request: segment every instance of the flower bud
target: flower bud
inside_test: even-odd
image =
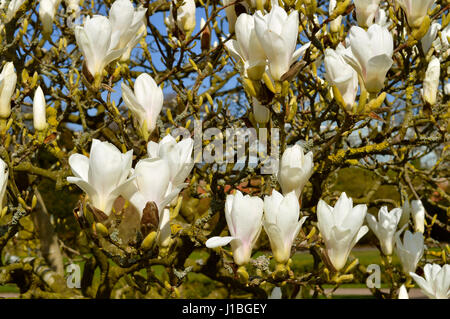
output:
[[[342,20],[342,16],[340,15],[330,22],[330,30],[332,33],[336,33],[339,32]],[[333,11],[336,7],[336,0],[330,0],[329,7],[329,14],[331,15]]]
[[[425,209],[421,201],[422,200],[415,200],[411,201],[411,210],[412,218],[414,222],[414,228],[415,232],[418,232],[422,233],[424,232],[425,216]]]
[[[39,17],[41,22],[43,26],[43,34],[47,36],[51,35],[53,27],[53,21],[58,7],[60,3],[60,0],[40,0],[39,3]]]
[[[11,112],[11,107],[10,102],[16,86],[17,76],[15,72],[13,63],[8,61],[4,66],[0,75],[0,118],[8,118]]]
[[[440,63],[438,58],[433,57],[429,63],[425,74],[425,78],[423,82],[422,97],[424,101],[430,105],[434,105],[436,102],[436,98],[439,84],[440,68]]]
[[[33,101],[33,123],[35,130],[40,131],[45,130],[47,126],[46,117],[46,103],[45,99],[44,94],[40,86],[36,89]]]
[[[256,122],[260,124],[265,124],[269,122],[270,118],[270,111],[267,107],[262,105],[257,99],[253,97],[252,100],[253,110],[253,114]]]
[[[0,158],[0,212],[4,213],[3,212],[3,206],[2,206],[6,191],[6,188],[8,180],[8,167],[6,163]]]

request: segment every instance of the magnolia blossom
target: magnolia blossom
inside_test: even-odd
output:
[[[44,94],[40,86],[36,89],[33,101],[33,125],[35,129],[35,130],[40,131],[45,130],[47,126],[46,117],[46,103]]]
[[[9,62],[4,65],[1,73],[0,74],[0,118],[8,118],[11,112],[11,104],[10,106],[12,96],[14,93],[16,85],[17,77],[15,72],[13,62]]]
[[[274,4],[269,14],[263,16],[259,10],[255,15],[255,31],[261,45],[268,59],[270,73],[274,81],[279,81],[284,74],[288,71],[291,65],[302,56],[311,43],[309,42],[297,50],[295,50],[297,42],[299,22],[298,12],[296,9],[288,15],[284,9]]]
[[[166,160],[170,169],[170,180],[173,186],[176,187],[184,183],[186,179],[192,170],[194,163],[192,157],[192,153],[194,142],[192,138],[185,138],[181,141],[177,143],[175,139],[171,135],[167,135],[158,143],[151,141],[148,143],[147,148],[148,154],[150,158],[161,158]]]
[[[411,206],[409,201],[408,198],[406,198],[403,204],[402,209],[402,214],[400,220],[398,224],[398,228],[400,229],[404,227],[405,225],[409,223],[409,221],[411,213]]]
[[[3,207],[3,201],[5,196],[8,179],[8,167],[6,163],[0,158],[0,212],[2,211]]]
[[[419,261],[422,257],[424,252],[424,238],[422,233],[418,232],[412,234],[408,229],[405,233],[403,239],[403,244],[400,239],[401,230],[396,233],[396,248],[395,246],[396,253],[400,260],[402,265],[403,270],[405,274],[409,274],[411,272],[415,272],[417,265]]]
[[[422,49],[425,54],[428,52],[436,38],[441,27],[440,23],[434,22],[430,25],[430,26],[427,32],[423,38],[421,39],[421,43]]]
[[[162,89],[158,86],[152,77],[145,73],[143,73],[136,78],[134,89],[134,93],[123,81],[121,85],[123,98],[125,103],[137,120],[140,126],[148,132],[150,133],[155,129],[157,120],[162,108],[164,98]]]
[[[379,8],[380,0],[354,0],[357,21],[359,26],[364,27],[368,27],[372,25],[377,14]]]
[[[444,54],[445,52],[449,52],[449,48],[450,30],[450,24],[445,27],[445,28],[441,30],[440,35],[433,43],[434,46],[436,50],[439,54]]]
[[[421,201],[422,200],[415,200],[411,201],[411,210],[412,218],[414,222],[414,228],[415,232],[418,232],[422,233],[424,232],[425,216],[425,209]]]
[[[93,139],[89,158],[80,154],[74,154],[69,157],[69,164],[75,176],[68,177],[67,181],[76,185],[86,192],[92,205],[96,208],[102,211],[107,215],[110,215],[113,204],[116,199],[133,180],[130,176],[132,163],[132,155],[133,151],[131,150],[124,154],[112,144]]]
[[[436,0],[397,0],[397,4],[398,3],[405,13],[407,18],[408,24],[412,27],[416,27],[416,28],[420,27],[424,19],[427,15],[429,10],[435,1]]]
[[[296,145],[286,148],[282,156],[277,178],[284,195],[286,195],[294,190],[298,199],[299,198],[305,185],[311,176],[314,170],[313,155],[311,151],[304,155],[304,150],[301,146],[296,144]]]
[[[342,16],[340,15],[330,22],[330,31],[333,32],[337,32],[339,31],[342,20]],[[337,4],[336,0],[330,0],[329,7],[328,9],[329,11],[330,16],[334,10],[335,9]]]
[[[398,299],[409,299],[408,293],[406,288],[404,284],[402,285],[401,286],[399,290]]]
[[[379,8],[378,11],[378,12],[375,17],[375,23],[383,27],[389,28],[392,24],[392,21],[390,21],[386,12],[384,9]]]
[[[267,107],[263,105],[254,97],[252,97],[253,114],[256,122],[260,124],[265,124],[269,122],[270,118],[270,111]]]
[[[185,184],[180,185],[173,187],[171,183],[171,168],[166,160],[158,158],[152,159],[148,158],[139,161],[135,167],[134,174],[135,180],[126,186],[121,194],[136,208],[142,218],[144,209],[148,202],[154,202],[158,208],[159,220],[159,241],[162,246],[166,246],[170,239],[171,230],[170,229],[170,211],[166,207],[178,194]]]
[[[280,287],[274,287],[271,292],[270,297],[269,295],[268,299],[281,299],[282,297],[282,292]]]
[[[446,95],[450,95],[450,83],[446,83],[444,86],[444,94]]]
[[[209,248],[215,248],[220,246],[224,246],[230,243],[231,245],[234,260],[237,265],[244,265],[250,261],[252,249],[258,238],[262,228],[263,202],[260,198],[247,195],[244,196],[239,190],[233,195],[227,195],[225,206],[225,215],[230,235],[225,237],[213,237],[207,240],[206,245]]]
[[[265,230],[269,237],[273,254],[275,259],[279,263],[284,264],[289,260],[291,251],[292,244],[299,232],[303,224],[307,217],[302,217],[299,221],[300,212],[300,208],[297,196],[292,192],[284,196],[275,190],[273,190],[271,196],[266,196],[264,199],[264,212],[263,225]]]
[[[91,18],[87,16],[83,27],[79,26],[75,26],[75,33],[76,41],[85,58],[86,67],[92,76],[99,76],[107,65],[121,56],[125,50],[124,49],[112,50],[110,48],[111,42],[112,28],[111,23],[108,18],[100,15],[95,15]]]
[[[164,206],[171,202],[174,206],[179,192],[187,185],[184,182],[194,166],[194,162],[191,156],[193,148],[193,140],[190,138],[186,138],[177,143],[175,139],[170,135],[166,135],[159,143],[159,144],[152,141],[148,143],[147,149],[149,158],[156,159],[161,158],[166,162],[169,168],[169,183],[166,190],[165,196],[162,200],[164,201]],[[161,232],[159,241],[161,246],[167,246],[170,242],[170,236],[171,232],[170,225],[170,213],[169,209],[165,208],[160,216],[160,232]],[[151,174],[146,177],[151,176]]]
[[[182,0],[184,4],[177,9],[177,24],[178,28],[185,32],[188,35],[192,33],[195,27],[196,23],[196,6],[194,0]],[[172,14],[173,7],[171,1],[170,6],[170,14],[166,19],[166,23],[169,27],[173,31],[175,23],[174,18]]]
[[[382,252],[386,255],[392,255],[394,246],[394,236],[400,219],[402,214],[402,209],[398,208],[395,208],[389,212],[386,206],[384,206],[379,210],[378,217],[378,223],[375,217],[371,214],[367,214],[366,219],[368,224],[370,228],[379,239]]]
[[[4,23],[8,23],[9,22],[13,19],[15,15],[22,5],[23,4],[25,3],[25,0],[11,0],[6,11],[6,18],[4,22]],[[7,2],[2,2],[2,6],[0,8],[2,8],[3,9],[6,3]]]
[[[432,299],[448,299],[450,296],[450,265],[446,264],[441,267],[440,265],[436,264],[426,264],[424,267],[424,277],[419,276],[413,272],[410,272],[410,275],[420,287],[423,293]]]
[[[225,44],[228,49],[234,58],[239,61],[242,61],[243,67],[243,74],[253,80],[260,80],[266,68],[266,56],[256,35],[255,28],[255,21],[253,16],[242,13],[237,19],[235,26],[236,40],[233,39]]]
[[[52,33],[53,25],[53,21],[61,0],[40,0],[39,3],[39,18],[43,25],[43,32],[45,35],[49,35]]]
[[[132,48],[137,44],[146,31],[145,24],[145,14],[147,10],[142,7],[140,7],[135,10],[131,1],[127,0],[116,0],[111,7],[109,14],[109,19],[111,23],[112,30],[111,37],[110,50],[121,49],[127,49],[126,52],[131,52]]]
[[[377,24],[372,24],[367,31],[354,25],[350,30],[349,37],[351,50],[346,51],[344,59],[356,70],[363,80],[367,91],[371,93],[377,93],[383,88],[386,75],[393,63],[392,57],[393,53],[393,39],[388,29]]]
[[[318,228],[324,240],[328,257],[335,269],[339,271],[344,267],[346,263],[351,250],[355,245],[369,230],[367,226],[362,226],[367,212],[367,205],[360,205],[353,206],[352,199],[347,197],[346,193],[343,192],[333,208],[327,204],[322,200],[319,201],[317,208]]]
[[[355,70],[350,65],[346,63],[343,57],[346,51],[344,45],[339,44],[336,50],[328,49],[325,50],[325,56],[324,61],[326,73],[325,76],[330,83],[336,86],[342,96],[348,110],[351,110],[355,101],[358,89],[358,76]]]
[[[227,18],[229,33],[233,33],[235,30],[235,25],[237,18],[236,12],[236,8],[235,4],[231,5],[230,4],[236,2],[233,0],[223,0],[223,5],[226,6],[225,11]],[[243,2],[238,3],[240,7],[241,6],[247,9],[248,8],[248,4],[246,2],[242,1]]]
[[[431,105],[435,105],[439,83],[440,71],[440,62],[438,58],[433,56],[433,57],[429,63],[425,74],[425,78],[423,82],[422,97],[425,102]]]

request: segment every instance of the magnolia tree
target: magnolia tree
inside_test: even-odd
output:
[[[171,0],[142,1],[2,0],[0,6],[0,251],[0,284],[15,287],[23,298],[234,298],[329,298],[343,283],[369,283],[370,269],[377,268],[385,289],[376,284],[365,288],[378,298],[408,298],[408,290],[418,286],[429,298],[448,298],[450,293],[449,238],[449,101],[450,5],[448,0],[331,0]],[[362,244],[378,248],[372,263],[357,259],[351,250]]]

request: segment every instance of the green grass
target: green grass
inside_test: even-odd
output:
[[[7,285],[0,286],[0,293],[17,293],[19,292],[19,288],[14,284],[5,284]]]

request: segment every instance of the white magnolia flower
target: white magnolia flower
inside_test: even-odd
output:
[[[333,208],[327,204],[322,200],[319,201],[317,208],[318,228],[324,240],[328,257],[335,269],[339,271],[345,266],[349,255],[352,249],[355,245],[369,230],[367,226],[362,226],[367,212],[367,205],[357,205],[353,207],[352,199],[347,197],[346,193],[343,192]]]
[[[422,97],[424,101],[431,105],[434,105],[436,101],[437,93],[439,85],[440,69],[440,60],[436,57],[434,55],[429,63],[425,74],[425,78],[423,82]]]
[[[288,15],[284,9],[274,4],[268,15],[262,15],[260,11],[256,12],[255,16],[255,26],[256,34],[263,49],[268,59],[270,73],[274,81],[279,81],[282,76],[289,70],[291,65],[301,57],[310,45],[310,42],[295,50],[297,42],[299,22],[298,11],[295,10]]]
[[[6,163],[0,158],[0,212],[2,211],[3,207],[3,201],[5,196],[7,184],[8,182],[8,167]]]
[[[414,200],[412,201],[411,202],[411,213],[414,224],[414,231],[417,232],[424,233],[425,215],[425,209],[421,201],[422,200]]]
[[[402,285],[401,286],[399,290],[398,299],[409,299],[408,293],[406,288],[404,284]]]
[[[305,155],[302,147],[296,144],[294,146],[286,148],[282,156],[277,178],[282,190],[285,195],[293,191],[295,191],[297,198],[299,198],[305,185],[311,176],[314,170],[313,155],[311,151]]]
[[[372,25],[377,14],[379,9],[380,0],[354,0],[357,21],[359,26],[364,27],[368,27]]]
[[[39,3],[39,17],[41,22],[43,26],[43,34],[48,35],[52,34],[53,26],[53,21],[61,0],[40,0]]]
[[[392,25],[392,21],[390,21],[388,16],[385,10],[380,8],[379,9],[377,14],[375,17],[375,23],[383,27],[388,28]]]
[[[270,297],[269,295],[268,299],[281,299],[282,297],[282,292],[280,287],[274,287],[271,292]]]
[[[111,23],[108,18],[100,15],[96,15],[91,18],[87,17],[84,23],[84,26],[75,26],[75,35],[77,44],[82,52],[85,59],[86,66],[91,75],[95,77],[101,75],[102,71],[108,64],[117,59],[123,54],[124,49],[110,50],[112,29]]]
[[[339,44],[336,50],[328,49],[325,50],[325,56],[324,61],[326,73],[325,76],[328,82],[336,86],[342,96],[348,110],[351,110],[355,101],[358,89],[358,73],[344,60],[343,56],[346,50],[342,44]]]
[[[110,50],[121,49],[127,49],[126,52],[130,52],[146,32],[145,15],[147,10],[140,6],[135,10],[131,1],[127,0],[116,0],[111,7],[109,14],[109,19],[111,23],[112,30],[111,37]]]
[[[260,80],[266,68],[266,56],[264,51],[262,48],[255,31],[255,21],[253,16],[243,13],[237,19],[235,26],[236,40],[232,39],[225,44],[231,54],[238,62],[242,60],[243,68],[243,75],[253,80]]]
[[[196,6],[194,0],[182,0],[184,4],[177,9],[177,25],[179,29],[180,29],[189,36],[193,31],[195,27],[196,23]],[[170,29],[174,29],[175,22],[172,13],[170,13],[166,19],[166,23]],[[170,12],[173,10],[172,1],[170,7]]]
[[[302,217],[299,221],[300,213],[300,208],[297,196],[292,192],[284,196],[275,190],[273,190],[271,196],[265,196],[264,201],[264,212],[263,225],[265,230],[268,235],[271,245],[273,256],[278,263],[284,264],[289,260],[291,252],[292,245],[307,217]]]
[[[35,130],[40,131],[45,130],[47,126],[46,117],[46,103],[44,94],[40,86],[36,89],[33,101],[33,125],[35,129]]]
[[[166,207],[179,193],[185,184],[178,185],[178,187],[173,187],[170,179],[171,173],[171,169],[168,163],[165,159],[156,158],[154,159],[149,158],[141,160],[135,165],[134,176],[135,178],[131,184],[130,182],[121,194],[137,209],[142,219],[144,209],[148,202],[154,202],[158,208],[159,220],[159,226],[160,234],[158,240],[161,246],[165,246],[169,243],[171,231],[170,228],[170,212]]]
[[[423,38],[422,37],[421,42],[422,48],[424,53],[427,54],[436,38],[441,27],[440,23],[434,22],[430,25],[430,26],[427,32]]]
[[[403,204],[402,209],[402,213],[398,226],[399,229],[402,229],[405,225],[409,223],[410,216],[411,214],[411,206],[408,198],[406,198]]]
[[[388,29],[377,24],[374,24],[369,27],[368,31],[356,26],[351,27],[349,37],[351,52],[347,51],[344,57],[349,64],[356,70],[363,80],[367,91],[371,93],[377,93],[383,88],[386,75],[393,63],[392,57],[393,53],[393,39]]]
[[[371,214],[367,214],[366,219],[368,224],[370,228],[379,239],[382,252],[386,255],[392,255],[394,246],[394,238],[398,224],[402,214],[402,209],[398,208],[395,208],[389,212],[386,206],[384,206],[379,210],[378,217],[378,223],[375,217]]]
[[[423,293],[432,299],[448,299],[450,296],[450,265],[448,264],[441,266],[437,264],[426,264],[424,267],[424,277],[419,276],[413,272],[410,272],[411,277],[414,279],[421,289]]]
[[[237,265],[244,265],[250,261],[252,249],[260,234],[262,226],[263,206],[263,202],[260,198],[247,195],[243,196],[239,190],[233,195],[227,195],[225,206],[225,214],[230,236],[222,237],[213,237],[207,240],[206,245],[209,248],[215,248],[220,246],[224,246],[230,243],[231,245],[234,260]]]
[[[448,51],[450,46],[449,44],[450,34],[450,25],[447,25],[442,31],[441,29],[440,35],[433,43],[433,45],[438,53],[441,55]]]
[[[4,23],[8,23],[9,22],[13,19],[17,12],[20,8],[25,2],[25,0],[11,0],[6,11],[6,18],[4,22]],[[4,1],[2,8],[4,8],[4,6],[6,3]]]
[[[408,24],[412,27],[420,27],[422,23],[425,16],[427,16],[429,10],[435,1],[436,0],[397,0],[397,4],[398,3],[405,13],[407,18]]]
[[[147,148],[148,154],[150,158],[162,158],[168,162],[170,170],[170,180],[173,186],[176,187],[184,183],[186,179],[192,170],[194,165],[194,162],[192,158],[192,153],[194,142],[192,138],[185,138],[177,143],[175,139],[169,134],[164,137],[159,143],[159,144],[152,141],[148,142]]]
[[[335,33],[339,31],[341,24],[342,20],[342,16],[340,14],[339,16],[330,22],[330,31]],[[334,10],[335,9],[337,4],[336,0],[330,0],[329,7],[328,9],[330,16]]]
[[[422,258],[424,250],[424,238],[422,233],[418,232],[412,234],[408,229],[405,233],[403,239],[403,244],[400,239],[401,230],[396,233],[396,248],[395,246],[396,253],[400,260],[402,265],[403,270],[405,274],[409,274],[411,272],[415,272],[418,262]]]
[[[132,170],[132,155],[133,151],[131,150],[124,154],[112,144],[93,139],[89,158],[80,154],[74,154],[69,157],[69,164],[75,176],[67,177],[68,183],[73,183],[86,192],[92,205],[96,208],[102,211],[109,216],[114,202],[132,180],[129,176]]]
[[[253,114],[256,122],[260,124],[265,124],[269,122],[270,118],[270,111],[267,107],[263,105],[254,97],[252,97],[252,100]]]
[[[157,120],[163,105],[164,98],[162,89],[158,86],[152,77],[145,73],[141,73],[136,79],[134,87],[134,93],[123,81],[121,85],[123,98],[125,103],[142,128],[145,128],[150,133],[155,129]]]
[[[17,76],[12,62],[9,62],[4,65],[1,73],[0,74],[0,118],[8,118],[11,112],[11,99],[16,87]]]
[[[447,82],[444,86],[444,94],[446,95],[450,95],[450,81],[448,84]]]
[[[233,33],[235,30],[235,25],[237,18],[235,5],[230,5],[230,4],[235,2],[235,0],[223,0],[223,6],[226,6],[225,11],[227,18],[229,33]],[[244,8],[248,9],[248,4],[243,1],[239,3],[239,5],[244,7]]]

